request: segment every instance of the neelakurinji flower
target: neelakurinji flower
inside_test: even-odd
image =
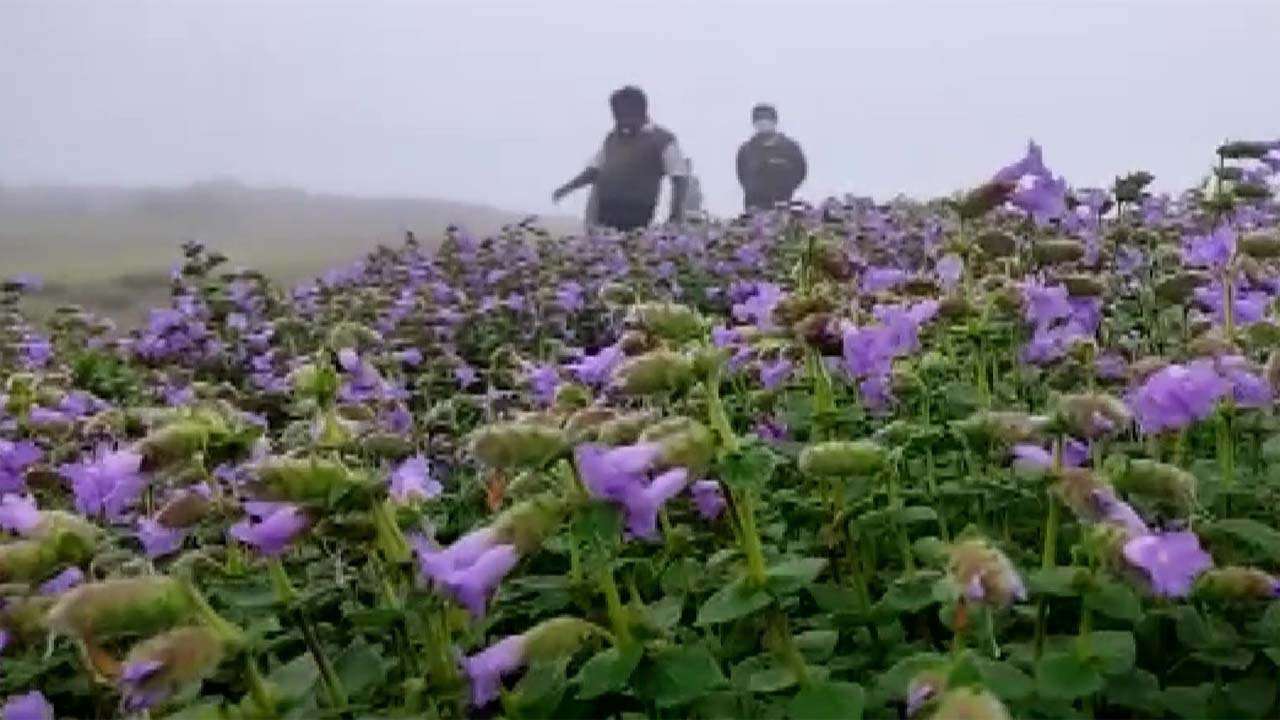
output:
[[[289,503],[250,501],[244,503],[244,509],[248,517],[232,525],[227,531],[230,536],[256,549],[262,554],[269,557],[283,554],[306,528],[309,523],[307,516],[298,506]]]
[[[616,448],[588,443],[574,448],[575,460],[584,485],[594,497],[613,502],[622,507],[626,515],[627,530],[634,537],[649,540],[657,538],[656,521],[658,510],[688,484],[688,471],[682,467],[668,470],[650,479],[650,471],[663,451],[658,443],[644,443]]]
[[[0,501],[0,528],[19,535],[26,535],[39,525],[41,517],[34,497],[30,495],[5,494]]]
[[[70,567],[42,583],[38,589],[39,594],[45,596],[55,596],[60,595],[82,584],[85,580],[85,575],[79,567]]]
[[[567,368],[579,382],[592,387],[599,387],[609,383],[614,370],[625,358],[623,351],[616,345],[611,345],[603,348],[594,354],[584,354],[578,361],[568,364]]]
[[[1233,401],[1237,407],[1250,408],[1264,408],[1272,405],[1274,392],[1271,385],[1264,376],[1263,372],[1242,356],[1235,355],[1231,356],[1221,356],[1215,359],[1215,368],[1221,377],[1230,383]]]
[[[39,690],[33,690],[25,694],[9,696],[0,712],[0,717],[4,720],[55,720],[55,712],[54,708]]]
[[[99,450],[93,458],[81,462],[62,465],[59,470],[61,475],[71,481],[77,510],[82,514],[93,517],[102,516],[112,521],[123,519],[127,513],[139,500],[147,482],[140,472],[142,455],[127,449],[109,450]]]
[[[1152,433],[1183,428],[1206,417],[1211,414],[1219,400],[1232,390],[1232,384],[1217,372],[1212,361],[1198,360],[1185,365],[1170,365],[1154,373],[1128,397],[1127,401],[1143,433]]]
[[[462,666],[470,682],[471,690],[471,704],[476,707],[483,707],[497,698],[499,694],[503,677],[516,673],[525,666],[527,641],[525,635],[512,635],[473,655],[463,658]]]
[[[1144,573],[1153,593],[1160,596],[1177,598],[1184,597],[1188,594],[1196,577],[1213,565],[1212,558],[1201,549],[1197,535],[1188,531],[1148,534],[1132,538],[1123,545],[1123,556],[1130,565]]]
[[[136,536],[142,545],[145,553],[148,557],[154,559],[175,553],[181,548],[186,536],[186,530],[182,528],[171,528],[167,527],[154,518],[143,517],[138,519]]]
[[[690,491],[694,499],[696,509],[705,520],[714,521],[722,514],[727,505],[722,488],[719,482],[712,480],[700,480],[691,484]]]
[[[515,546],[503,541],[495,528],[484,527],[466,534],[446,548],[439,548],[420,536],[412,538],[421,576],[426,582],[470,611],[474,617],[484,616],[489,601],[503,578],[518,564],[520,556]]]
[[[891,290],[905,282],[910,276],[907,272],[901,269],[892,267],[869,267],[864,271],[859,291],[864,294],[873,294]]]
[[[28,440],[12,441],[0,437],[0,492],[5,493],[17,492],[25,489],[25,473],[27,469],[38,462],[41,458],[43,453],[36,444]]]
[[[957,286],[964,272],[964,263],[960,256],[954,253],[950,253],[939,259],[935,267],[936,273],[943,288],[947,290],[952,290]]]
[[[752,294],[741,302],[734,304],[731,315],[740,322],[749,322],[754,324],[762,330],[770,330],[775,326],[772,317],[773,311],[785,294],[780,286],[773,283],[759,282],[754,285]]]
[[[952,580],[964,598],[970,602],[1005,607],[1015,602],[1027,599],[1027,592],[1021,577],[1007,556],[983,539],[971,539],[955,543],[950,547],[948,570]]]
[[[389,478],[389,495],[397,503],[404,504],[417,500],[425,500],[439,496],[443,490],[441,483],[431,477],[429,463],[425,457],[418,455],[405,460],[394,469]]]
[[[1207,234],[1193,236],[1186,239],[1181,250],[1184,264],[1195,267],[1205,267],[1216,270],[1223,270],[1234,255],[1237,241],[1237,234],[1233,228],[1225,224],[1219,226]]]
[[[527,381],[533,394],[533,398],[542,406],[550,405],[554,397],[556,389],[559,384],[559,376],[555,366],[547,364],[540,364],[530,368],[527,375]]]
[[[787,358],[781,357],[774,360],[763,362],[760,367],[760,377],[763,387],[767,390],[773,390],[784,384],[790,377],[794,370],[794,364]]]

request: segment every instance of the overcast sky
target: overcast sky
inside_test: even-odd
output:
[[[810,157],[809,197],[838,192],[931,195],[971,184],[1019,154],[1028,136],[1044,144],[1048,164],[1078,185],[1105,182],[1117,173],[1146,167],[1167,186],[1192,182],[1205,168],[1215,144],[1226,138],[1280,137],[1280,0],[1008,0],[984,3],[965,0],[791,0],[732,2],[725,0],[455,0],[308,2],[0,0],[0,183],[175,184],[216,177],[362,195],[418,195],[484,202],[512,209],[550,212],[550,191],[579,170],[609,128],[607,93],[621,84],[638,83],[649,92],[653,119],[674,131],[701,175],[711,209],[730,211],[740,202],[732,167],[734,151],[749,131],[749,107],[761,99],[778,104],[783,129],[801,142]],[[582,196],[564,206],[576,212]]]

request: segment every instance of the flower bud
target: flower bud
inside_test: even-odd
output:
[[[1280,237],[1275,232],[1270,233],[1254,232],[1245,235],[1239,239],[1238,246],[1240,251],[1254,258],[1263,259],[1269,259],[1280,258]]]
[[[1016,249],[1016,240],[1011,234],[1001,231],[992,230],[981,233],[976,239],[977,246],[989,257],[1007,257],[1013,255]]]
[[[1053,240],[1042,240],[1033,244],[1032,249],[1033,258],[1040,264],[1053,264],[1077,261],[1084,256],[1085,250],[1084,244],[1076,240],[1064,239],[1055,239]]]
[[[992,181],[973,189],[961,197],[955,204],[955,208],[961,219],[970,220],[979,218],[1006,201],[1011,195],[1015,188],[1013,183],[1006,182]]]
[[[945,673],[938,669],[929,669],[918,673],[910,682],[907,689],[906,706],[906,716],[911,719],[925,706],[940,694],[946,691],[948,684],[948,679]]]
[[[1058,404],[1056,421],[1070,434],[1079,437],[1093,439],[1120,432],[1132,422],[1132,414],[1123,401],[1110,395],[1101,393],[1067,395],[1061,398]]]
[[[558,617],[546,620],[536,625],[525,633],[526,643],[526,655],[531,660],[550,660],[564,657],[573,654],[583,643],[594,635],[604,636],[602,629],[586,620],[570,617]]]
[[[1006,555],[982,539],[971,539],[958,542],[952,545],[949,552],[948,572],[954,584],[967,602],[1006,607],[1016,601],[1026,600],[1027,594],[1022,579]]]
[[[1080,274],[1062,276],[1058,279],[1065,287],[1071,297],[1101,297],[1105,291],[1105,287],[1102,281],[1095,276]]]
[[[411,440],[405,436],[389,432],[375,432],[362,438],[359,444],[362,449],[374,457],[397,459],[405,457],[413,453],[414,446]]]
[[[632,323],[654,335],[674,343],[679,343],[705,335],[705,324],[701,316],[694,310],[684,305],[672,303],[646,303],[632,307],[630,319]]]
[[[150,433],[138,442],[136,449],[143,457],[144,468],[150,470],[165,468],[177,463],[187,461],[207,447],[212,429],[203,422],[192,419],[186,419],[166,424]]]
[[[871,440],[859,440],[855,441],[828,441],[809,445],[800,453],[799,466],[802,472],[811,476],[834,477],[868,476],[878,472],[887,462],[887,452],[884,447]]]
[[[382,342],[382,337],[376,331],[354,322],[339,322],[329,333],[327,345],[331,350],[336,351],[348,348],[362,350],[377,346]]]
[[[836,305],[832,298],[822,293],[815,293],[789,295],[783,296],[773,310],[773,319],[784,327],[791,328],[808,316],[819,313],[830,313],[836,309]]]
[[[806,345],[818,351],[822,356],[839,356],[842,352],[842,337],[838,322],[832,314],[823,312],[808,315],[795,324],[793,329],[797,339]]]
[[[540,467],[567,450],[567,441],[564,432],[553,426],[537,423],[524,422],[494,424],[479,428],[473,433],[470,443],[470,452],[478,460],[489,467],[500,468]]]
[[[692,476],[699,476],[708,468],[714,456],[716,445],[716,438],[707,427],[697,421],[684,417],[671,417],[647,428],[638,436],[641,442],[660,444],[660,453],[656,462],[656,469],[661,470],[679,467],[686,468]]]
[[[605,302],[614,305],[626,305],[634,302],[636,295],[634,290],[629,284],[618,282],[611,282],[603,285],[600,291],[600,295]]]
[[[1209,331],[1192,339],[1188,344],[1188,350],[1192,355],[1206,357],[1234,356],[1242,354],[1240,348],[1233,342],[1214,331]]]
[[[1140,383],[1144,382],[1151,376],[1169,366],[1169,361],[1164,358],[1156,356],[1148,356],[1135,361],[1129,366],[1128,379],[1133,383]]]
[[[1253,182],[1243,182],[1235,185],[1232,189],[1232,195],[1237,198],[1247,201],[1265,200],[1271,197],[1273,193],[1269,186],[1263,183]]]
[[[1261,570],[1247,567],[1230,566],[1208,570],[1197,579],[1194,592],[1197,597],[1208,598],[1231,602],[1268,601],[1280,597],[1280,580]]]
[[[94,526],[78,516],[58,511],[48,511],[39,513],[39,520],[24,539],[0,545],[0,582],[34,582],[46,577],[60,567],[83,564],[93,557],[100,531]]]
[[[614,384],[623,393],[629,395],[653,395],[669,393],[684,387],[691,382],[693,369],[691,360],[681,354],[667,350],[657,350],[626,360],[615,369]]]
[[[930,720],[1012,720],[1009,712],[997,697],[984,689],[972,687],[960,687],[945,693],[939,700],[935,711],[929,716]]]
[[[195,611],[191,596],[178,580],[161,574],[96,582],[79,586],[62,595],[49,611],[48,624],[55,632],[97,642],[125,635],[151,635],[179,624],[192,617]]]
[[[156,520],[162,525],[168,528],[185,528],[194,525],[204,518],[211,509],[212,505],[208,497],[197,490],[187,488],[179,491],[173,495],[157,513]]]
[[[338,488],[360,483],[359,477],[339,461],[315,457],[301,458],[273,456],[262,460],[251,467],[252,478],[249,482],[249,489],[256,499],[275,502],[322,503],[329,499]]]
[[[548,495],[541,495],[521,502],[509,508],[496,518],[492,526],[500,542],[515,545],[522,555],[531,554],[539,548],[544,540],[558,528],[568,511],[566,503],[558,498]]]
[[[119,682],[126,711],[136,712],[153,706],[171,697],[185,687],[200,681],[214,671],[224,656],[225,649],[219,636],[207,627],[189,626],[174,629],[141,642],[130,651],[123,664]]]
[[[910,278],[902,285],[902,292],[908,296],[917,297],[936,297],[941,288],[938,282],[935,278],[928,276],[922,276],[918,275]]]
[[[1195,476],[1175,466],[1144,459],[1130,459],[1122,457],[1114,457],[1106,463],[1107,472],[1114,485],[1123,492],[1144,496],[1165,506],[1179,516],[1186,516],[1194,510],[1196,504],[1197,484]]]
[[[951,295],[941,300],[939,306],[939,314],[944,318],[951,320],[961,319],[969,315],[974,312],[974,308],[971,302],[966,297],[959,295]]]
[[[619,337],[618,346],[626,356],[631,356],[638,355],[653,349],[656,344],[654,338],[642,330],[627,330]]]
[[[973,442],[982,443],[1002,442],[1010,445],[1040,439],[1047,428],[1048,422],[1046,418],[1013,411],[978,411],[964,420],[955,423],[955,427]]]
[[[1217,150],[1217,154],[1224,159],[1258,159],[1266,156],[1272,147],[1270,143],[1257,141],[1232,141],[1222,144]]]
[[[556,389],[552,402],[552,406],[556,411],[565,412],[586,408],[592,401],[591,391],[585,386],[574,383],[562,383]]]
[[[636,442],[645,429],[656,422],[658,418],[653,412],[641,411],[620,416],[602,423],[599,429],[599,439],[601,443],[612,446],[630,445]]]
[[[1185,271],[1161,280],[1154,286],[1154,293],[1159,300],[1169,303],[1178,304],[1184,304],[1190,299],[1196,288],[1210,282],[1209,276],[1201,272],[1195,271]]]

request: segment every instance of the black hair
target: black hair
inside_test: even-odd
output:
[[[759,103],[752,108],[752,119],[768,118],[776,121],[779,117],[776,109],[773,105],[766,103]]]
[[[642,115],[647,115],[647,96],[639,87],[628,85],[613,92],[609,100],[611,108],[615,115],[621,113],[632,113]]]

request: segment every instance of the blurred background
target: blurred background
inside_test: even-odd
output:
[[[653,119],[671,129],[696,165],[711,212],[734,213],[741,201],[733,171],[734,151],[750,133],[749,108],[759,100],[778,105],[782,130],[801,142],[809,156],[808,199],[839,193],[930,196],[970,186],[1021,153],[1029,137],[1044,145],[1048,164],[1078,186],[1109,183],[1115,175],[1141,168],[1155,173],[1157,190],[1192,185],[1206,171],[1214,147],[1226,138],[1273,137],[1280,128],[1280,94],[1273,89],[1280,6],[1275,0],[883,0],[697,0],[592,0],[262,1],[2,0],[0,15],[0,268],[44,276],[44,302],[78,301],[124,317],[162,294],[179,242],[201,239],[241,263],[296,281],[412,230],[429,240],[452,221],[484,233],[527,213],[542,214],[557,232],[575,228],[586,193],[554,207],[550,191],[582,168],[611,125],[606,96],[618,86],[634,82],[648,91]]]

